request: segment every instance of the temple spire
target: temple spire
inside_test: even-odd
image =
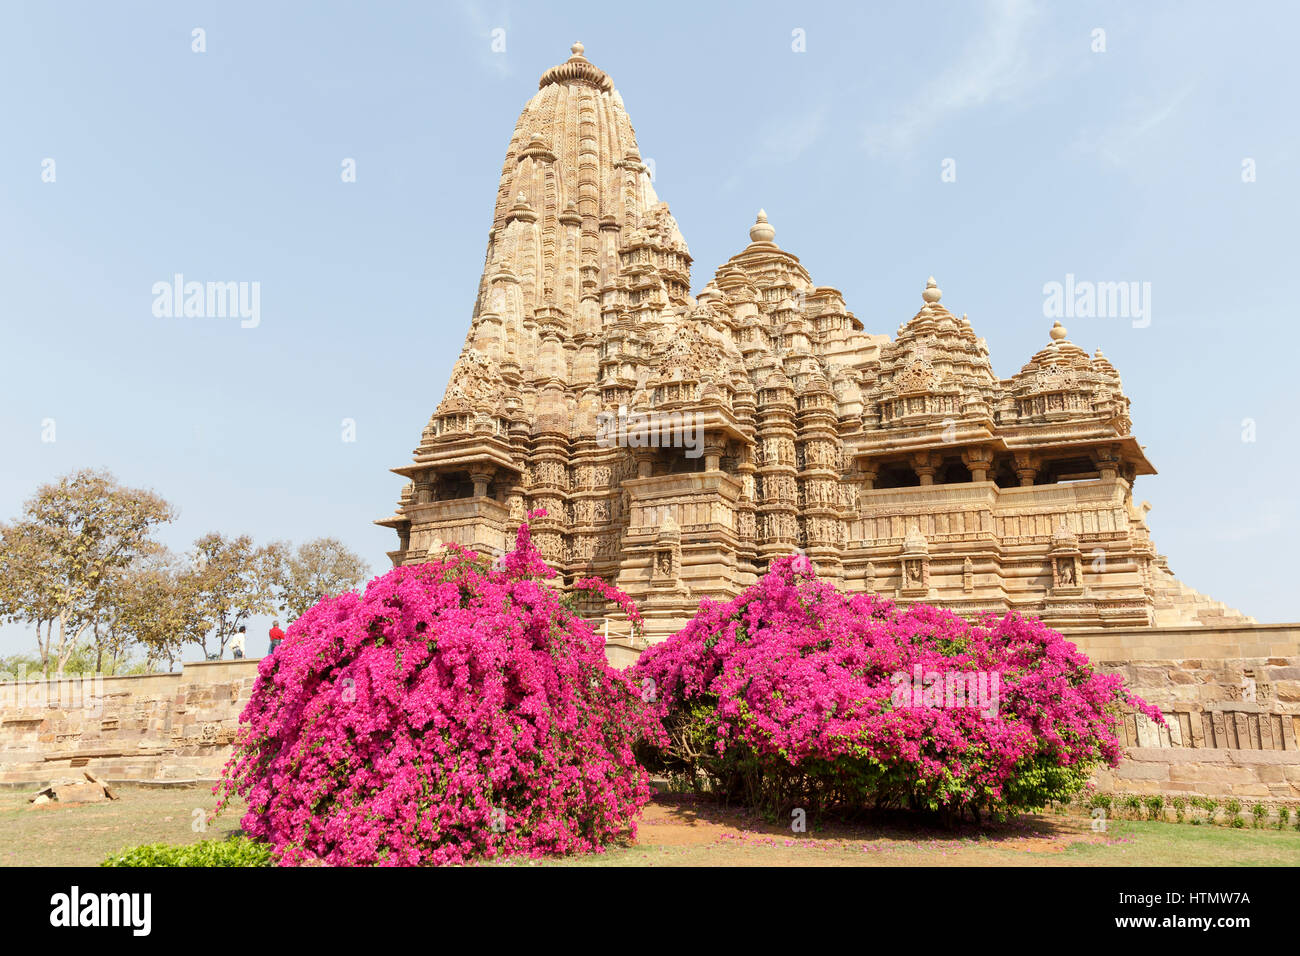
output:
[[[775,234],[775,229],[768,221],[765,211],[761,208],[757,215],[755,224],[750,228],[749,235],[752,242],[773,242]]]

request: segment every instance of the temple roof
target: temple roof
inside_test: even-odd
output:
[[[599,412],[624,405],[642,410],[699,406],[744,419],[765,402],[798,402],[811,422],[829,410],[842,434],[864,454],[890,454],[916,448],[1112,442],[1129,435],[1128,405],[1113,365],[1069,342],[1058,322],[1047,345],[1014,377],[1000,381],[991,368],[987,346],[965,317],[951,313],[933,276],[926,282],[919,311],[890,336],[866,333],[836,288],[817,284],[799,258],[777,242],[777,229],[762,208],[748,228],[748,243],[722,265],[696,298],[690,296],[692,259],[676,220],[658,196],[621,97],[609,76],[588,60],[580,42],[566,61],[546,71],[517,120],[503,164],[479,289],[465,345],[414,456],[417,463],[449,461],[449,448],[464,456],[477,441],[494,457],[526,435],[589,436]],[[1124,455],[1149,470],[1137,444],[1129,439]]]

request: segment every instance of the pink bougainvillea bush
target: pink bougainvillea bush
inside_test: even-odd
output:
[[[1033,809],[1078,792],[1097,765],[1118,763],[1122,753],[1117,734],[1123,707],[1132,707],[1163,723],[1158,711],[1125,691],[1119,677],[1094,673],[1085,656],[1040,621],[1009,614],[972,625],[952,612],[924,605],[903,609],[871,594],[847,596],[814,578],[808,558],[794,555],[776,560],[762,580],[726,605],[707,601],[685,629],[644,653],[631,672],[639,684],[651,688],[669,740],[646,760],[659,771],[685,774],[694,782],[763,809],[892,807],[938,811],[948,816]]]
[[[395,569],[371,582],[364,592],[325,599],[293,623],[276,653],[262,660],[253,694],[241,717],[241,735],[221,785],[222,803],[238,792],[249,804],[241,826],[251,836],[271,843],[281,863],[418,865],[456,863],[505,855],[598,851],[614,839],[635,833],[635,818],[649,798],[649,778],[632,753],[639,740],[663,740],[657,720],[627,677],[606,664],[602,639],[563,604],[524,524],[513,551],[491,569],[470,553],[453,548],[440,561]],[[580,585],[603,591],[636,613],[623,597],[596,580]]]

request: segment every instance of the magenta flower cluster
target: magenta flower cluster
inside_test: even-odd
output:
[[[1116,765],[1123,753],[1116,733],[1123,708],[1134,708],[1163,724],[1159,711],[1125,692],[1119,676],[1094,673],[1085,655],[1040,621],[1011,614],[971,624],[950,611],[922,605],[903,609],[872,594],[845,595],[815,578],[806,557],[791,556],[776,560],[762,580],[728,603],[705,602],[687,628],[645,652],[632,670],[637,683],[654,687],[658,712],[672,741],[662,751],[663,768],[709,777],[713,787],[750,802],[789,806],[824,803],[893,806],[946,811],[1031,809],[1078,791],[1098,764]],[[994,690],[994,699],[953,701],[943,687]]]
[[[649,798],[649,778],[632,753],[639,740],[662,741],[662,729],[630,679],[606,664],[602,638],[566,608],[546,579],[553,575],[531,543],[527,524],[520,527],[515,548],[492,570],[470,553],[453,547],[440,561],[396,569],[372,581],[363,593],[327,598],[293,623],[277,653],[262,660],[253,694],[241,717],[241,735],[222,784],[223,803],[236,792],[248,802],[243,830],[272,844],[280,862],[344,865],[448,864],[501,856],[598,851],[618,837],[635,835],[635,818]]]

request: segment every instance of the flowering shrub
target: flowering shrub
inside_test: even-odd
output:
[[[924,605],[903,609],[870,594],[845,595],[814,578],[808,558],[791,556],[776,560],[758,583],[727,604],[706,601],[688,627],[642,654],[631,675],[652,689],[670,741],[650,757],[659,770],[685,773],[726,795],[772,811],[794,807],[904,807],[956,814],[1035,809],[1079,791],[1096,765],[1118,763],[1122,752],[1116,733],[1125,704],[1162,723],[1160,712],[1126,693],[1118,676],[1094,674],[1085,656],[1040,621],[1011,614],[972,625],[952,612]]]
[[[662,741],[662,729],[629,680],[606,663],[602,639],[565,607],[544,580],[553,574],[532,546],[526,523],[519,530],[515,548],[491,571],[468,551],[452,548],[440,561],[396,569],[372,581],[363,593],[325,599],[293,623],[277,653],[263,659],[251,698],[241,717],[241,734],[221,785],[222,805],[237,791],[249,804],[241,825],[248,834],[272,844],[281,863],[374,864],[402,865],[454,863],[503,855],[596,851],[621,834],[635,835],[635,818],[649,797],[648,776],[633,757],[633,746],[642,738]],[[619,600],[623,597],[600,582],[582,582]]]

